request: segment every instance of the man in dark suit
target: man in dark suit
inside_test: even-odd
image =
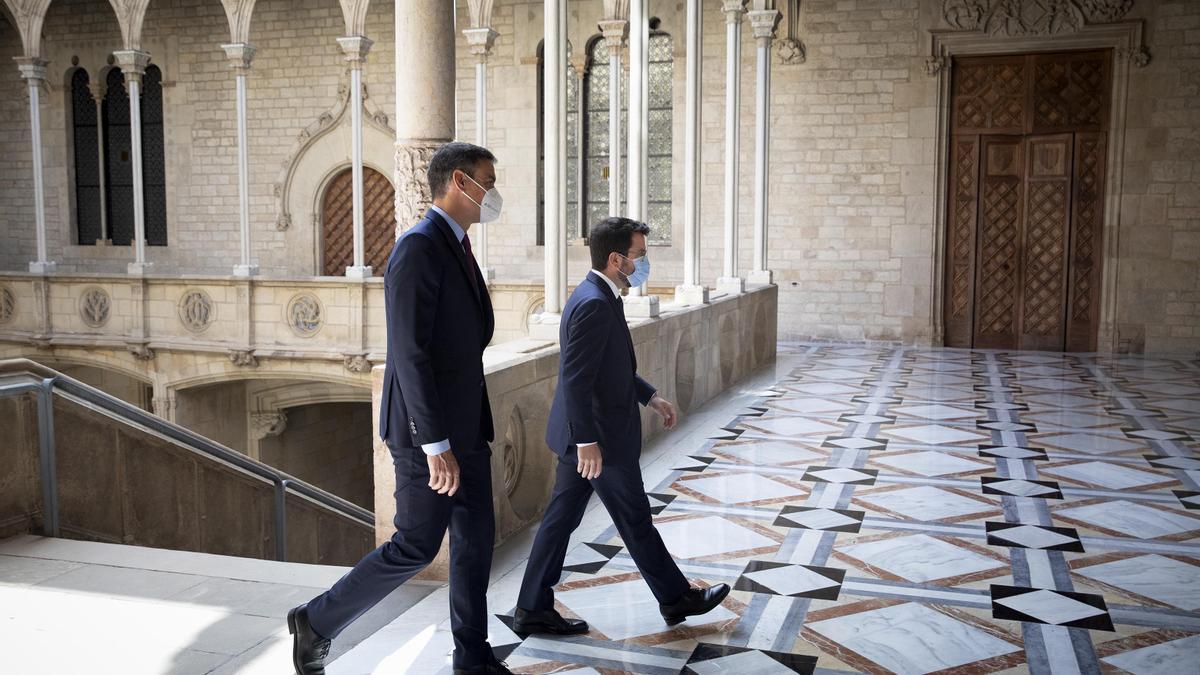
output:
[[[397,240],[388,261],[384,281],[388,344],[378,431],[392,453],[396,477],[396,531],[390,540],[366,556],[327,592],[288,613],[289,631],[294,634],[293,664],[300,675],[322,675],[331,640],[355,619],[429,564],[436,557],[448,527],[450,534],[450,601],[454,673],[509,673],[495,657],[487,640],[486,596],[494,541],[494,526],[489,442],[493,440],[493,425],[481,356],[494,331],[493,311],[485,282],[475,263],[466,230],[473,222],[488,222],[499,216],[501,201],[495,187],[495,156],[484,148],[456,141],[440,148],[431,159],[427,176],[434,203],[423,219]]]
[[[704,614],[716,607],[729,593],[729,585],[721,584],[704,589],[691,587],[672,558],[653,524],[639,464],[642,442],[639,403],[655,410],[670,430],[676,424],[676,410],[636,373],[636,357],[619,289],[644,284],[649,272],[646,250],[647,225],[625,218],[606,218],[588,233],[593,267],[564,307],[560,327],[561,356],[558,384],[550,413],[546,441],[559,458],[554,489],[527,564],[513,624],[516,633],[574,634],[588,632],[585,621],[564,619],[554,608],[552,588],[560,578],[570,535],[579,525],[593,490],[611,515],[625,546],[660,605],[660,612],[668,625],[676,625],[688,616]]]

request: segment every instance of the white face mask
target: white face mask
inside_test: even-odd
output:
[[[482,203],[476,201],[463,190],[463,194],[475,204],[480,207],[480,212],[479,223],[483,224],[497,220],[500,216],[503,204],[503,198],[495,187],[486,190]],[[465,173],[462,174],[482,189],[483,187],[469,175]]]

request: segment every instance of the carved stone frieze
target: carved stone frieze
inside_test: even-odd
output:
[[[981,31],[993,35],[1017,36],[1061,34],[1080,31],[1086,24],[1109,23],[1123,19],[1133,6],[1133,0],[943,0],[942,18],[950,28],[965,31]]]

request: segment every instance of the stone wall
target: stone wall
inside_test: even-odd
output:
[[[665,398],[675,403],[682,420],[693,410],[776,359],[778,287],[758,286],[741,295],[720,295],[709,305],[684,308],[668,307],[658,319],[632,320],[630,326],[638,362],[638,370]],[[488,349],[483,358],[496,434],[492,449],[492,476],[498,542],[504,541],[538,519],[549,498],[556,458],[543,442],[550,406],[557,383],[560,350],[552,343],[530,339],[511,342]],[[381,542],[392,536],[395,512],[393,460],[385,444],[375,441],[375,506],[377,540]],[[664,432],[659,418],[646,408],[642,410],[643,437],[650,438]],[[373,394],[376,419],[382,389],[384,367],[373,368]],[[445,573],[444,567],[436,563],[429,573],[434,577]]]
[[[797,19],[808,60],[791,66],[773,59],[770,265],[780,286],[781,335],[795,337],[937,343],[937,195],[936,79],[924,74],[932,30],[946,29],[942,0],[804,0]],[[1183,353],[1200,347],[1200,262],[1197,147],[1200,4],[1186,0],[1136,0],[1126,18],[1143,20],[1151,61],[1130,78],[1122,185],[1108,202],[1119,209],[1118,241],[1108,260],[1113,327],[1101,349]],[[265,274],[314,275],[318,248],[312,215],[324,180],[348,160],[340,121],[319,151],[298,159],[290,229],[276,230],[280,210],[272,191],[300,133],[323,112],[336,109],[343,64],[334,39],[344,31],[337,6],[315,0],[263,0],[255,9],[249,36],[259,51],[249,78],[251,201],[255,253]],[[227,273],[238,257],[233,78],[217,45],[229,39],[219,5],[197,0],[155,0],[146,18],[147,48],[165,72],[172,247],[150,250],[150,258],[183,272]],[[487,233],[498,283],[540,283],[543,251],[536,244],[536,54],[543,27],[540,0],[497,0],[493,25],[500,35],[489,63],[489,144],[498,155],[505,214]],[[89,71],[103,66],[103,54],[119,43],[116,20],[102,0],[53,2],[44,29],[52,79],[43,112],[51,249],[65,270],[122,271],[129,249],[69,246],[70,198],[66,174],[64,79],[74,54]],[[705,3],[704,41],[701,278],[711,284],[721,272],[725,21],[714,3]],[[33,252],[27,103],[15,94],[1,100],[0,269],[23,269]],[[754,44],[748,24],[743,27],[740,268],[750,265],[753,137]],[[365,72],[370,102],[392,115],[392,2],[377,2],[367,16],[367,35],[376,41]],[[674,154],[682,158],[683,3],[654,3],[653,11],[676,40]],[[670,287],[681,275],[682,171],[674,167],[673,246],[652,248],[656,281]],[[459,34],[458,136],[475,138],[473,60]],[[600,1],[571,3],[567,25],[576,64],[601,15]],[[574,282],[587,270],[586,248],[571,244],[567,279]],[[0,22],[0,56],[16,56],[19,41],[12,27]],[[23,89],[15,68],[0,69],[0,86],[14,93]],[[467,25],[465,3],[460,3],[459,25]],[[367,155],[382,143],[368,140]]]
[[[330,403],[294,407],[286,410],[287,427],[281,435],[264,437],[259,445],[259,460],[367,509],[374,508],[372,439],[375,435],[371,422],[371,407],[363,403]]]

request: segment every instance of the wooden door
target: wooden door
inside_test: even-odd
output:
[[[955,59],[952,76],[952,120],[949,157],[944,317],[947,346],[983,348],[1086,351],[1095,349],[1098,314],[1105,147],[1108,112],[1109,55],[1108,51]]]
[[[345,268],[353,264],[353,251],[352,170],[348,168],[336,175],[328,184],[322,198],[322,276],[341,276],[345,274]],[[382,174],[368,167],[363,167],[364,207],[364,264],[373,268],[375,274],[382,275],[395,240],[394,190],[389,180]]]

